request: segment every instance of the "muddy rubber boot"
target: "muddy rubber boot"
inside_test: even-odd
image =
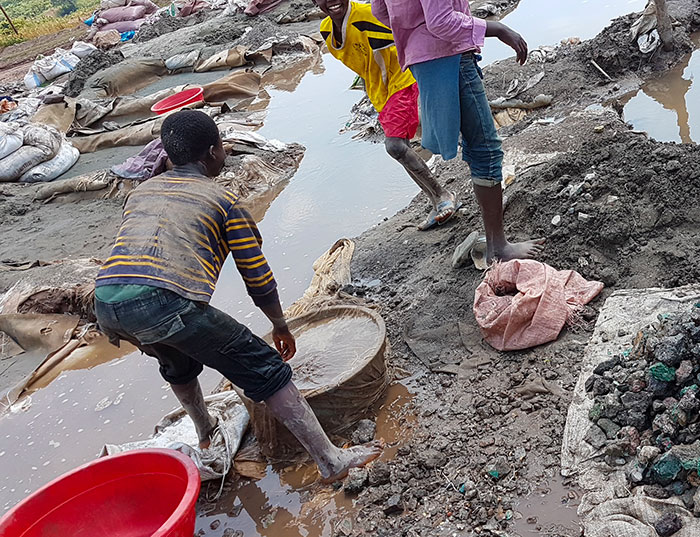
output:
[[[383,449],[382,444],[377,442],[345,449],[341,449],[333,445],[321,426],[313,411],[294,383],[290,381],[281,389],[265,401],[267,406],[275,417],[290,430],[309,453],[318,466],[321,475],[324,481],[331,482],[344,478],[350,468],[364,466],[379,456]]]
[[[203,449],[209,447],[210,438],[216,425],[216,419],[210,415],[206,406],[201,388],[197,378],[186,384],[180,385],[171,384],[171,387],[178,400],[194,423],[199,440],[199,447]]]

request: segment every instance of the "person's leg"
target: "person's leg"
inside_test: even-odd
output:
[[[513,259],[526,259],[534,257],[542,251],[544,240],[540,239],[516,243],[509,243],[505,238],[503,216],[502,169],[503,152],[501,146],[501,141],[497,133],[478,67],[471,55],[464,55],[460,67],[460,88],[461,128],[464,160],[470,165],[475,194],[483,217],[487,241],[487,262],[495,260],[507,261]]]
[[[309,453],[318,466],[321,475],[324,481],[330,482],[345,478],[350,468],[363,466],[375,459],[382,453],[383,445],[379,442],[372,442],[364,445],[343,449],[336,447],[327,436],[312,409],[291,380],[286,385],[270,396],[265,399],[265,404],[278,421],[282,423],[299,441]]]
[[[178,400],[194,423],[199,440],[199,447],[203,449],[209,447],[211,439],[217,424],[217,421],[209,412],[206,405],[199,381],[196,378],[185,384],[170,384],[171,387]]]
[[[454,210],[456,195],[448,191],[439,184],[425,162],[410,146],[408,139],[386,136],[385,141],[385,147],[388,154],[403,166],[409,175],[428,197],[437,213],[435,218],[439,223],[449,217]]]
[[[115,338],[129,342],[138,348],[141,352],[157,359],[159,363],[161,376],[169,383],[176,397],[193,422],[198,436],[200,448],[208,448],[217,420],[210,415],[205,404],[201,388],[197,378],[203,369],[202,365],[176,349],[158,342],[173,332],[182,312],[188,305],[187,301],[170,293],[170,297],[162,291],[158,290],[142,296],[115,304],[105,304],[96,299],[95,310],[99,326],[111,339]]]
[[[349,468],[365,464],[381,454],[381,445],[375,443],[345,450],[335,447],[328,438],[308,404],[291,381],[292,373],[290,366],[284,362],[279,354],[260,338],[228,315],[210,306],[203,306],[179,316],[185,328],[161,343],[171,346],[202,364],[215,369],[243,391],[247,397],[256,402],[264,401],[274,416],[288,428],[308,451],[318,465],[323,478],[330,481],[342,478]]]

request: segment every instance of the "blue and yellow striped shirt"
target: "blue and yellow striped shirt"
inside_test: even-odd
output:
[[[250,214],[238,204],[238,196],[205,176],[177,174],[169,172],[144,182],[128,195],[125,203],[122,222],[112,253],[100,270],[96,282],[97,287],[109,285],[147,285],[171,290],[188,299],[201,302],[209,302],[225,260],[230,252],[251,296],[257,306],[271,303],[278,299],[276,281],[261,250],[262,238]]]

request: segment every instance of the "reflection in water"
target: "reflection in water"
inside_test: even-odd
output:
[[[580,503],[580,491],[570,486],[565,486],[560,476],[551,479],[546,486],[539,487],[526,497],[522,499],[516,509],[523,517],[516,517],[514,528],[516,534],[522,537],[530,535],[553,535],[557,534],[574,535],[579,528],[579,520],[577,509]],[[542,531],[535,529],[540,527]]]
[[[637,129],[647,131],[651,137],[659,141],[669,141],[687,143],[700,142],[700,87],[695,81],[696,74],[700,74],[700,49],[685,58],[679,65],[660,78],[646,83],[634,96],[630,96],[624,108],[624,118]],[[700,48],[700,32],[692,37],[697,48]]]
[[[266,476],[258,481],[241,479],[214,504],[198,505],[197,535],[211,537],[327,537],[338,534],[339,525],[352,524],[354,510],[353,499],[343,492],[318,484],[318,474],[314,465],[304,464],[296,468],[290,468],[279,472],[269,467]],[[416,419],[411,406],[413,396],[404,385],[396,383],[389,387],[385,401],[377,411],[377,438],[382,438],[388,446],[379,460],[388,460],[394,457],[399,446],[408,440],[411,428]]]

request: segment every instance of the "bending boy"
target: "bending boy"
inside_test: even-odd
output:
[[[317,5],[328,17],[321,22],[321,31],[330,53],[363,79],[368,96],[379,115],[379,120],[386,134],[385,145],[388,154],[400,163],[431,201],[433,208],[426,221],[418,227],[423,230],[448,220],[456,212],[456,194],[447,191],[439,184],[423,160],[410,146],[409,141],[416,133],[419,123],[418,100],[418,85],[409,71],[402,72],[391,31],[373,16],[370,5],[343,0],[314,0]]]
[[[217,370],[256,402],[264,401],[272,413],[296,436],[318,465],[322,477],[329,482],[342,478],[350,468],[366,464],[381,453],[381,445],[376,443],[341,450],[330,442],[308,404],[291,380],[292,370],[286,362],[295,355],[295,341],[286,324],[278,296],[275,279],[261,250],[262,239],[250,214],[239,206],[237,196],[211,179],[221,172],[226,157],[216,123],[205,114],[197,111],[183,111],[167,117],[162,126],[162,142],[175,169],[143,183],[127,196],[122,223],[111,255],[99,272],[96,283],[95,310],[100,327],[113,340],[126,340],[159,361],[161,373],[194,423],[203,449],[208,446],[217,423],[207,410],[197,377],[205,365]],[[209,302],[225,260],[231,253],[251,298],[272,323],[276,351],[230,316],[210,306]]]

